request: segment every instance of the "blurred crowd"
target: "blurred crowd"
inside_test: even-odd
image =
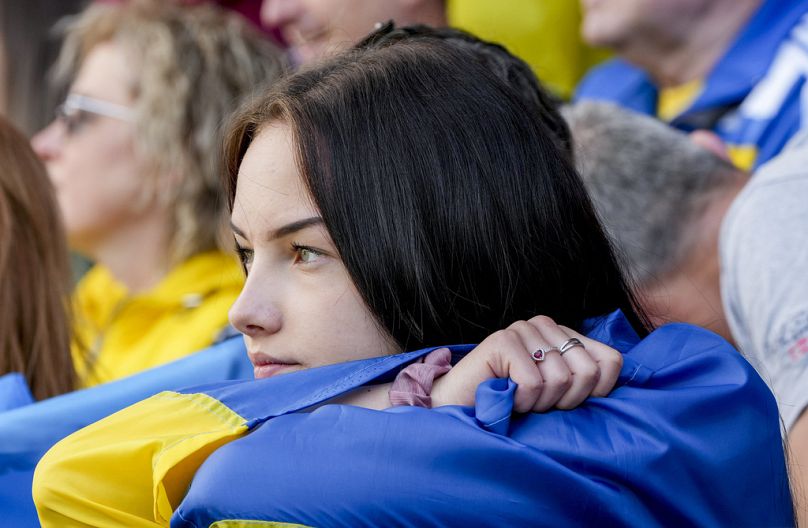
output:
[[[482,149],[503,160],[490,179],[511,181],[509,160],[534,147],[520,145],[531,136],[516,124],[512,142],[495,121],[450,119],[435,126],[426,110],[405,116],[394,103],[356,114],[341,136],[306,131],[323,101],[345,113],[351,104],[338,88],[353,72],[378,72],[387,50],[433,39],[475,56],[541,130],[542,152],[526,159],[580,179],[608,242],[620,272],[609,276],[610,262],[579,222],[563,235],[596,248],[576,253],[579,290],[542,288],[548,304],[567,296],[585,297],[605,283],[626,293],[611,305],[585,301],[578,310],[531,313],[552,316],[561,340],[597,352],[597,340],[624,352],[616,343],[584,331],[583,319],[621,309],[641,338],[685,322],[718,335],[713,347],[732,346],[774,395],[778,414],[769,425],[782,434],[796,521],[808,522],[808,242],[808,139],[803,127],[808,97],[808,0],[514,0],[496,3],[482,0],[3,0],[0,7],[0,433],[0,477],[8,478],[0,495],[0,511],[23,525],[38,522],[29,493],[35,464],[61,438],[160,391],[255,376],[274,363],[254,356],[251,345],[294,317],[330,319],[333,325],[303,324],[297,335],[327,334],[337,342],[358,328],[384,326],[397,352],[457,343],[425,338],[436,306],[369,288],[376,272],[425,290],[423,261],[410,273],[363,239],[420,231],[397,217],[385,224],[380,213],[366,214],[362,229],[334,228],[358,206],[342,195],[367,193],[366,203],[419,203],[397,194],[408,185],[379,151],[405,149],[409,124],[431,139],[442,126],[461,131],[469,146],[490,127],[501,138]],[[322,216],[359,296],[376,318],[368,323],[336,301],[324,312],[310,292],[328,290],[312,281],[277,275],[259,284],[261,253],[254,235],[266,218],[249,204],[275,210],[294,202],[295,189],[280,198],[259,186],[242,191],[259,161],[251,149],[276,128],[272,118],[304,123],[293,134],[305,188]],[[484,287],[501,288],[504,305],[521,303],[520,291],[503,292],[512,277],[534,272],[537,284],[563,284],[569,267],[552,252],[573,250],[548,241],[529,268],[513,267]],[[499,214],[459,210],[485,200],[454,201],[454,194],[489,192],[458,176],[434,187],[446,195],[445,211],[436,211],[427,228],[442,231],[446,215],[479,216],[494,226]],[[372,164],[384,190],[329,174],[363,169],[322,153],[348,147],[356,130],[369,146],[354,153]],[[458,76],[425,98],[478,98],[476,106],[493,108],[492,94],[471,91],[469,82],[487,86],[488,76]],[[605,394],[593,382],[579,399],[569,396],[570,380],[552,401],[523,408],[558,414]],[[479,319],[478,333],[435,333],[450,341],[458,334],[478,342],[523,316]],[[569,203],[540,197],[536,207],[559,231],[566,226]],[[654,508],[658,524],[730,522],[733,516],[693,518]],[[429,250],[430,258],[452,260],[454,267],[485,267],[474,260],[453,262],[465,242]],[[54,495],[34,493],[43,525],[58,525]],[[551,341],[537,354],[525,345],[546,383],[551,356],[564,348]],[[429,84],[429,49],[411,74],[412,91]],[[372,125],[379,112],[391,123],[401,121],[400,145]],[[451,310],[488,300],[468,299],[449,286],[440,295]],[[355,85],[363,95],[391,84],[394,73]],[[271,289],[279,300],[271,308],[247,295],[258,288]],[[321,254],[294,240],[295,258],[305,263]],[[452,175],[465,158],[453,151],[438,169]],[[534,244],[524,233],[503,230],[504,244]],[[33,422],[55,424],[35,441],[28,438]],[[748,411],[728,406],[718,415],[732,429],[734,416]],[[400,251],[415,252],[431,235],[421,234]],[[434,138],[422,158],[451,147]],[[557,190],[536,176],[536,191],[549,195]],[[110,517],[97,525],[128,525],[127,517]],[[346,355],[314,366],[373,357]],[[516,378],[516,367],[507,366],[493,376]],[[755,421],[749,430],[732,430],[728,442],[752,433]],[[412,313],[388,305],[417,303]],[[441,210],[441,197],[420,199]],[[757,481],[759,489],[773,489],[781,483]],[[730,478],[714,469],[715,482]],[[466,233],[474,242],[488,233]]]

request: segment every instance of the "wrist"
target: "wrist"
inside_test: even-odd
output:
[[[434,381],[451,369],[451,354],[448,348],[433,350],[420,361],[409,365],[399,372],[388,393],[390,404],[394,406],[405,405],[418,406],[428,408],[435,406],[432,394]]]

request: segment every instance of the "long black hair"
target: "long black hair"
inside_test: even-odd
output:
[[[641,317],[579,176],[536,111],[470,51],[436,39],[414,39],[355,49],[291,75],[235,116],[227,136],[228,187],[231,206],[241,158],[265,124],[278,120],[289,125],[294,135],[300,172],[347,269],[363,299],[382,327],[405,349],[459,342],[476,342],[515,321],[543,313],[564,324],[578,328],[584,319],[621,308],[641,331]]]
[[[513,89],[526,104],[533,106],[538,115],[539,120],[553,135],[557,144],[568,156],[573,157],[572,135],[567,123],[560,113],[561,100],[544,87],[531,68],[525,61],[509,52],[503,45],[482,39],[461,29],[449,27],[435,27],[419,24],[397,27],[390,21],[381,26],[356,45],[357,48],[386,47],[402,40],[423,39],[441,39],[455,47],[472,52],[476,59]]]

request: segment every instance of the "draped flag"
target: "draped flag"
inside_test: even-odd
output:
[[[515,386],[511,380],[489,380],[479,386],[474,407],[449,406],[430,410],[412,406],[378,411],[343,405],[323,405],[310,412],[300,412],[364,384],[388,380],[405,365],[429,350],[328,366],[257,381],[217,384],[192,390],[161,393],[74,434],[51,449],[37,469],[34,491],[42,525],[212,526],[301,524],[307,526],[681,526],[780,526],[794,523],[775,400],[761,378],[729,344],[710,332],[684,324],[667,325],[640,342],[620,312],[593,323],[586,333],[623,351],[624,364],[617,387],[608,398],[592,398],[575,410],[522,415],[512,415]],[[451,347],[457,357],[472,347]]]
[[[175,362],[114,382],[74,392],[8,411],[0,413],[0,525],[22,527],[39,525],[31,494],[31,485],[35,466],[44,453],[54,444],[69,434],[127,406],[164,390],[175,389],[195,384],[237,379],[253,379],[252,369],[241,336],[228,340]],[[19,394],[19,386],[14,393]]]

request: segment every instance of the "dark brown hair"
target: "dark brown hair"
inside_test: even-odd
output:
[[[266,124],[278,120],[291,126],[302,176],[347,269],[363,299],[380,324],[405,349],[461,342],[476,342],[515,321],[543,313],[564,324],[579,328],[585,318],[601,315],[619,308],[642,330],[633,299],[581,181],[539,113],[471,51],[437,39],[411,39],[351,51],[290,76],[236,117],[228,134],[225,157],[231,206],[240,163],[251,142]]]
[[[0,118],[0,230],[0,375],[11,372],[23,373],[35,398],[42,399],[73,390],[75,374],[70,352],[69,296],[71,279],[66,243],[53,190],[44,167],[30,147],[26,138]]]

